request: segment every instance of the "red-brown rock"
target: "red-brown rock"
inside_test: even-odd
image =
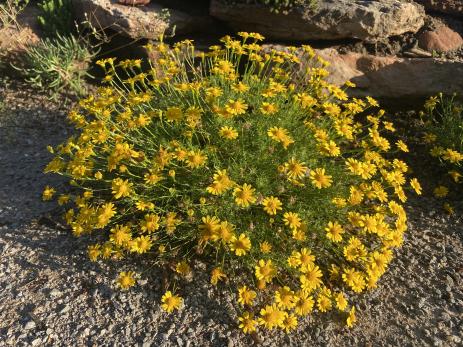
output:
[[[419,46],[424,49],[428,51],[446,52],[455,50],[463,46],[463,39],[461,35],[446,26],[443,25],[431,31],[426,31],[422,33],[418,36]]]
[[[447,94],[456,93],[463,96],[463,79],[456,78],[456,76],[463,76],[463,61],[450,61],[432,58],[402,58],[395,56],[381,57],[356,53],[339,54],[335,49],[329,48],[316,51],[321,57],[331,63],[328,69],[331,73],[328,79],[331,83],[342,85],[347,79],[353,82],[358,86],[349,90],[349,94],[356,97],[371,96],[382,99],[402,99],[402,101],[410,101],[425,98],[440,92]]]

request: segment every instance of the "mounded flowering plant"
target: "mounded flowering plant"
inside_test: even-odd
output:
[[[430,155],[440,161],[440,165],[446,169],[446,173],[439,184],[434,188],[433,193],[437,198],[444,198],[452,192],[452,185],[463,183],[463,172],[462,168],[463,162],[463,105],[456,100],[455,96],[449,97],[439,94],[428,99],[424,106],[425,110],[420,113],[424,132],[423,135],[423,142],[428,145]],[[447,202],[442,205],[448,214],[454,214],[454,208]]]
[[[162,307],[170,313],[182,305],[182,277],[191,276],[195,256],[207,260],[211,284],[223,289],[232,287],[238,311],[237,324],[246,334],[260,329],[294,330],[300,319],[314,311],[323,312],[336,311],[349,327],[355,323],[355,296],[375,287],[393,257],[393,248],[401,246],[406,228],[406,214],[401,204],[406,201],[405,189],[420,190],[418,181],[406,177],[407,165],[394,157],[394,152],[408,150],[404,142],[390,143],[382,133],[395,131],[393,124],[382,119],[384,113],[373,98],[349,99],[344,89],[326,82],[326,63],[308,46],[281,51],[263,48],[259,43],[263,38],[257,33],[239,33],[240,39],[225,37],[206,53],[197,52],[190,40],[179,42],[171,48],[162,42],[147,47],[159,56],[150,69],[142,69],[140,60],[117,61],[108,58],[97,63],[106,71],[105,86],[83,101],[68,115],[78,132],[65,143],[49,150],[57,154],[45,170],[67,176],[73,189],[57,198],[60,204],[68,206],[64,217],[75,235],[93,233],[106,239],[89,247],[89,256],[93,260],[128,257],[139,254],[169,265],[175,275],[162,299]],[[123,271],[117,281],[120,287],[128,288],[135,284],[137,275],[131,271]],[[56,191],[48,186],[42,198],[51,199]]]

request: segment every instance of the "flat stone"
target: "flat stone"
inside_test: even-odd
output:
[[[376,98],[402,100],[409,102],[417,101],[442,92],[446,94],[463,94],[463,79],[456,79],[455,76],[463,75],[463,62],[434,58],[403,58],[395,56],[388,56],[382,57],[365,54],[355,53],[340,54],[334,49],[329,48],[316,51],[319,55],[330,63],[328,81],[341,86],[348,79],[358,87],[347,90],[351,96],[362,97],[369,95]]]
[[[463,16],[463,0],[414,0],[418,3],[421,3],[425,8],[426,10],[437,11],[449,14]]]
[[[358,0],[319,0],[314,10],[310,5],[300,6],[286,14],[279,14],[271,12],[268,7],[261,5],[223,2],[225,0],[212,0],[210,7],[211,15],[225,22],[237,31],[256,31],[270,39],[299,40],[330,40],[352,38],[373,42],[392,36],[400,35],[407,32],[417,32],[424,24],[424,9],[416,3],[393,0],[364,1]]]
[[[125,36],[135,39],[159,39],[160,36],[165,33],[169,34],[175,30],[175,33],[182,35],[198,31],[211,26],[214,22],[208,15],[196,14],[194,12],[186,12],[174,9],[166,8],[158,4],[153,2],[145,6],[129,6],[121,5],[116,2],[108,0],[74,0],[73,3],[75,15],[79,21],[83,22],[88,20],[96,29],[111,29]]]
[[[463,39],[460,34],[454,31],[448,27],[444,25],[442,25],[431,31],[426,31],[420,34],[418,37],[419,46],[424,49],[428,51],[447,52],[455,50],[463,46]]]

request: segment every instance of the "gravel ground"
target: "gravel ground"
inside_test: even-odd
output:
[[[54,204],[39,202],[43,186],[51,183],[56,186],[56,177],[42,175],[41,171],[49,158],[44,146],[61,142],[68,135],[68,129],[62,125],[63,114],[58,110],[54,109],[40,96],[33,97],[17,92],[6,94],[0,90],[0,346],[217,346],[250,346],[254,341],[239,333],[230,312],[231,299],[210,286],[202,264],[197,264],[195,282],[186,283],[181,293],[185,300],[185,307],[175,315],[168,315],[160,309],[159,303],[162,290],[161,271],[148,265],[141,266],[138,259],[116,263],[91,263],[86,257],[87,237],[76,239],[64,228],[47,217],[56,213]],[[358,305],[358,324],[350,330],[335,322],[331,322],[329,316],[310,317],[291,335],[276,333],[261,337],[264,346],[461,346],[463,342],[463,246],[463,218],[441,214],[433,198],[423,198],[409,202],[409,228],[404,245],[376,289],[361,298]],[[141,283],[131,291],[123,292],[114,288],[114,279],[119,270],[136,267],[143,272]],[[4,105],[16,105],[14,112],[1,106],[2,98]]]

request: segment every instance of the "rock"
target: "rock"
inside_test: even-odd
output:
[[[37,338],[33,340],[31,344],[33,346],[39,346],[42,342],[41,338]]]
[[[61,292],[55,288],[54,289],[53,288],[49,294],[51,297],[56,297],[61,295]]]
[[[26,330],[30,330],[35,329],[36,325],[36,323],[32,320],[30,321],[29,321],[25,324],[24,329]]]
[[[463,39],[460,34],[454,31],[448,27],[444,25],[442,25],[431,31],[426,31],[418,35],[419,46],[424,49],[430,52],[434,51],[441,52],[447,52],[455,50],[463,46]]]
[[[415,0],[416,2],[424,5],[425,9],[455,15],[463,15],[463,0]]]
[[[340,86],[348,79],[358,86],[349,90],[351,96],[361,97],[369,95],[381,99],[402,99],[411,103],[438,93],[451,94],[455,92],[461,95],[463,94],[463,79],[455,79],[455,76],[463,75],[463,62],[443,60],[435,58],[402,58],[395,56],[380,57],[366,54],[352,53],[340,54],[334,49],[329,48],[316,51],[319,55],[330,63],[328,69],[331,73],[327,80]]]
[[[405,2],[398,0],[361,1],[345,0],[318,0],[315,10],[306,5],[298,7],[287,14],[272,13],[267,7],[260,5],[224,2],[223,0],[212,0],[210,7],[211,15],[227,23],[236,31],[256,31],[270,39],[299,40],[329,40],[351,38],[355,38],[370,42],[375,42],[385,38],[419,30],[424,25],[424,11],[422,7],[412,2]]]
[[[98,29],[111,29],[125,36],[135,39],[158,39],[163,33],[171,33],[174,29],[176,34],[184,35],[213,26],[213,20],[206,14],[199,13],[194,9],[185,12],[180,10],[163,8],[162,6],[154,2],[148,5],[140,7],[132,6],[125,6],[109,0],[73,0],[74,13],[77,19],[82,22],[88,20],[92,25]]]

